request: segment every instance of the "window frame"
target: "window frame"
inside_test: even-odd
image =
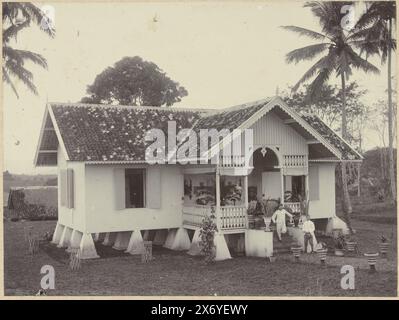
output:
[[[125,182],[124,195],[125,200],[124,203],[124,208],[127,209],[142,209],[147,208],[147,194],[146,196],[147,190],[147,180],[146,182],[147,176],[147,169],[145,168],[125,168],[124,173],[124,184]],[[130,182],[131,176],[135,175],[132,173],[129,174],[129,171],[141,171],[142,175],[142,201],[143,205],[138,207],[137,206],[133,206],[130,199],[129,198]]]

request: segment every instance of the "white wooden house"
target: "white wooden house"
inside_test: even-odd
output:
[[[335,217],[335,166],[341,161],[361,161],[363,157],[315,115],[297,113],[278,96],[268,99],[220,110],[117,106],[62,103],[47,103],[35,159],[35,166],[58,166],[59,216],[53,240],[59,247],[81,247],[83,259],[97,257],[94,241],[101,238],[104,244],[133,254],[141,252],[143,238],[151,237],[154,243],[176,250],[188,250],[192,254],[198,253],[198,230],[204,215],[208,215],[214,208],[218,230],[215,240],[218,261],[230,257],[228,245],[235,235],[245,235],[246,250],[248,255],[262,255],[255,252],[266,248],[266,254],[271,254],[273,249],[272,237],[266,233],[262,239],[255,238],[248,232],[247,209],[249,200],[262,197],[278,198],[284,203],[284,193],[302,194],[309,199],[309,213],[311,218],[328,220]],[[187,128],[196,131],[200,129],[253,129],[252,165],[234,161],[233,157],[221,157],[219,164],[148,164],[144,155],[149,144],[144,139],[145,132],[153,128],[161,129],[167,134],[167,121],[176,121],[177,130]],[[284,204],[294,211],[299,211],[299,201],[287,202]],[[240,196],[230,200],[231,193],[238,188]]]

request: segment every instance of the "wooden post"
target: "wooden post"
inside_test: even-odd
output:
[[[243,193],[244,195],[244,205],[246,209],[248,208],[248,204],[249,200],[248,195],[248,177],[246,174],[244,177],[243,187],[244,191]]]
[[[81,251],[79,247],[72,247],[70,250],[70,257],[69,266],[72,271],[74,271],[80,269],[81,263]]]
[[[244,197],[245,215],[245,222],[247,230],[249,228],[248,217],[247,213],[248,207],[249,198],[248,191],[248,177],[246,174],[244,177],[243,189],[245,190],[243,191]]]
[[[28,243],[29,247],[28,250],[31,255],[35,255],[38,252],[39,248],[39,239],[35,236],[31,234],[29,234],[28,237]]]
[[[284,176],[283,167],[280,167],[281,179],[281,204],[284,204]]]
[[[305,193],[306,199],[307,204],[309,201],[309,171],[305,176],[305,189],[306,195]]]
[[[215,189],[216,187],[216,206],[215,210],[216,216],[216,222],[218,230],[221,230],[220,210],[220,176],[219,169],[217,166],[216,170],[215,185],[216,183]]]
[[[143,241],[144,249],[142,252],[141,259],[142,263],[146,263],[152,260],[152,241]]]
[[[357,173],[357,177],[358,189],[357,196],[360,197],[361,195],[361,191],[360,187],[361,179],[360,175],[361,171],[360,172],[361,168],[361,163],[358,163]]]

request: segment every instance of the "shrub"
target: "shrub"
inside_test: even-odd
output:
[[[216,249],[214,243],[214,238],[215,234],[218,230],[215,222],[214,221],[215,219],[214,210],[212,207],[212,212],[210,216],[207,216],[203,219],[200,231],[200,240],[199,244],[201,249],[201,253],[205,256],[205,263],[209,263],[214,261],[216,253]]]

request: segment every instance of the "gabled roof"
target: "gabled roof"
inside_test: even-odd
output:
[[[252,116],[269,102],[271,101],[271,98],[266,99],[247,104],[245,104],[229,108],[224,109],[203,115],[196,124],[193,129],[197,132],[201,129],[214,129],[218,130],[226,129],[231,131],[237,128],[244,122]]]
[[[227,129],[231,131],[237,128],[244,129],[249,127],[266,113],[277,107],[283,110],[308,132],[341,160],[359,160],[363,158],[354,149],[317,117],[309,115],[301,115],[285,104],[281,98],[274,97],[234,107],[219,110],[205,109],[192,109],[149,107],[140,107],[63,103],[48,103],[35,160],[35,165],[41,165],[46,162],[45,156],[49,157],[49,154],[44,153],[46,142],[51,144],[53,153],[58,144],[53,143],[55,135],[67,160],[94,163],[132,162],[145,162],[145,151],[149,143],[144,141],[145,134],[148,130],[156,128],[162,130],[167,138],[168,121],[176,121],[177,131],[184,128],[193,129],[197,134],[200,129]]]
[[[312,114],[302,114],[301,117],[312,127],[325,139],[332,145],[341,152],[341,159],[346,160],[358,160],[363,159],[363,156],[361,155],[352,147],[340,136],[334,131],[322,120],[316,115]]]
[[[53,115],[69,160],[74,161],[136,161],[140,162],[145,161],[145,152],[147,144],[144,140],[145,133],[149,130],[156,128],[162,130],[167,137],[168,121],[175,121],[177,130],[193,127],[194,124],[206,110],[195,110],[170,108],[113,106],[105,105],[71,104],[50,103],[48,107]]]

